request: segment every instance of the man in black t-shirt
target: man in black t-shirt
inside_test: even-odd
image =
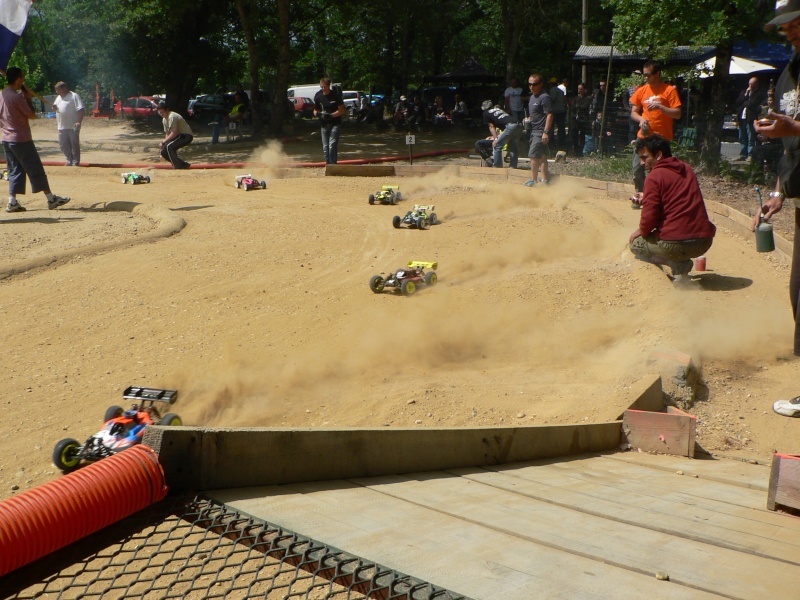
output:
[[[516,117],[510,115],[498,107],[493,107],[491,100],[486,100],[481,107],[483,111],[483,122],[488,125],[491,134],[493,138],[493,168],[503,168],[502,151],[503,146],[507,144],[510,168],[515,169],[518,164],[518,142],[523,130],[521,125],[517,121]]]
[[[346,110],[341,93],[331,88],[331,79],[326,76],[320,80],[321,90],[314,96],[314,115],[318,117],[320,121],[323,150],[325,156],[326,164],[337,164],[338,142],[342,116]]]

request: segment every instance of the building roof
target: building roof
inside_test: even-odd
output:
[[[676,46],[669,57],[662,62],[673,64],[682,64],[693,65],[703,61],[715,55],[716,50],[715,46],[704,46],[700,47],[688,46]],[[599,46],[581,45],[579,49],[574,56],[573,60],[590,63],[595,62],[607,62],[612,46]],[[634,63],[639,64],[652,57],[644,53],[624,53],[614,47],[613,56],[613,63]]]

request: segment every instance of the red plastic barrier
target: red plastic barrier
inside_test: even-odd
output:
[[[139,445],[65,475],[55,480],[0,502],[0,577],[120,520],[164,498],[168,491],[163,470],[154,451],[147,446]]]

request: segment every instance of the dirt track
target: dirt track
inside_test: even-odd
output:
[[[62,436],[83,439],[98,429],[106,406],[119,403],[125,386],[137,384],[180,389],[177,410],[188,424],[228,426],[431,426],[552,423],[614,419],[609,401],[649,370],[645,358],[655,349],[677,349],[692,354],[702,365],[709,392],[692,410],[700,416],[700,443],[708,450],[767,460],[770,451],[798,452],[798,421],[771,413],[772,400],[797,395],[798,362],[790,356],[792,322],[787,300],[788,269],[768,255],[756,254],[753,243],[721,228],[696,290],[678,292],[658,269],[632,260],[625,244],[639,217],[623,199],[599,198],[576,183],[561,182],[543,190],[460,177],[450,172],[399,181],[406,200],[399,207],[369,206],[365,200],[383,181],[366,178],[324,178],[322,169],[298,170],[279,180],[276,168],[253,173],[268,180],[268,190],[245,192],[234,188],[232,171],[151,171],[151,185],[121,185],[118,169],[50,167],[52,190],[74,198],[65,208],[48,212],[42,195],[24,197],[28,212],[2,216],[0,272],[42,263],[47,265],[2,279],[4,377],[0,383],[6,451],[0,459],[0,498],[58,476],[50,461],[52,447]],[[83,132],[85,162],[151,161],[159,135],[144,135],[117,123],[88,124]],[[412,298],[371,294],[367,284],[371,275],[395,269],[411,259],[439,261],[439,285]],[[391,217],[414,203],[435,203],[443,224],[426,231],[391,228]],[[254,157],[276,166],[287,159],[279,149],[228,145],[217,151],[235,159]],[[53,122],[36,122],[36,132],[45,160],[59,160]],[[170,237],[147,240],[166,221],[185,220],[185,229]],[[198,143],[186,156],[194,162],[216,149]],[[133,212],[121,210],[127,203],[147,205]]]

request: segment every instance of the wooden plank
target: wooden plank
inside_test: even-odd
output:
[[[646,452],[653,452],[690,457],[694,457],[694,443],[696,427],[696,417],[684,414],[675,414],[634,410],[626,410],[623,414],[623,433],[632,447],[640,449]]]
[[[681,415],[695,419],[690,428],[690,437],[688,442],[689,448],[689,457],[694,459],[696,447],[696,441],[697,421],[696,417],[673,406],[667,406],[666,409],[667,413]]]
[[[329,176],[369,177],[391,177],[395,176],[395,169],[393,165],[386,164],[382,165],[355,165],[333,164],[328,164],[324,175]]]
[[[210,496],[236,509],[375,562],[476,599],[529,600],[533,598],[562,599],[598,599],[622,597],[642,597],[670,599],[703,600],[718,597],[700,590],[656,580],[652,573],[640,573],[524,539],[513,534],[421,506],[414,500],[409,501],[349,482],[336,481],[323,483],[213,491]],[[454,479],[443,473],[431,477]]]
[[[768,488],[769,472],[767,466],[734,460],[704,459],[699,460],[680,457],[632,452],[604,453],[603,457],[608,460],[629,463],[634,463],[650,469],[656,469],[668,471],[673,473],[678,470],[682,470],[688,476],[697,476],[712,481],[716,481],[732,485],[760,490],[766,492]]]
[[[773,454],[768,494],[767,507],[771,510],[777,510],[781,506],[800,510],[800,455]]]
[[[413,480],[387,476],[357,482],[379,492],[542,545],[642,573],[668,572],[671,581],[710,593],[715,593],[733,598],[789,598],[795,595],[800,584],[800,570],[794,564],[724,548],[590,515],[457,478],[433,477],[426,479],[420,476]]]
[[[458,469],[451,472],[467,479],[589,514],[735,550],[792,562],[800,567],[800,538],[795,531],[786,531],[785,540],[777,539],[776,526],[748,519],[751,509],[738,509],[735,514],[715,510],[716,506],[688,505],[677,495],[627,491],[623,492],[600,481],[588,481],[581,477],[572,477],[542,465],[511,470],[499,468],[481,469]]]

